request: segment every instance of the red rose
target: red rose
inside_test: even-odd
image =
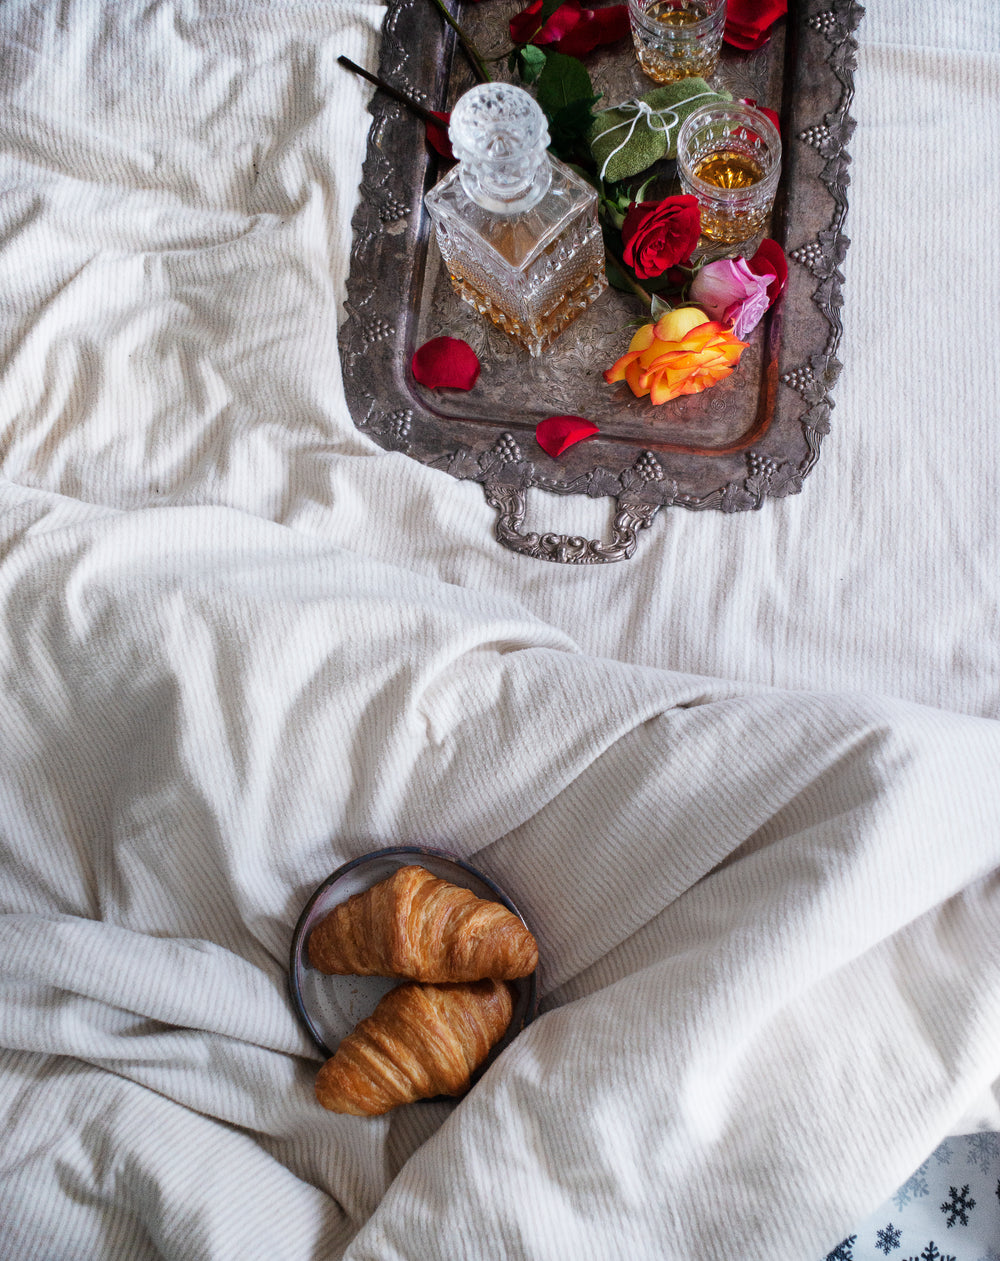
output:
[[[767,293],[769,304],[773,304],[784,288],[788,277],[788,267],[784,252],[777,242],[769,238],[765,238],[752,258],[747,261],[748,268],[757,275],[770,278]]]
[[[743,50],[753,50],[761,47],[769,37],[771,28],[776,21],[787,13],[787,0],[728,0],[726,20],[724,30],[724,39],[727,44]]]
[[[700,233],[700,215],[696,197],[686,195],[670,197],[658,202],[650,201],[631,205],[625,217],[622,233],[624,247],[623,258],[640,280],[658,277],[675,265],[687,263],[698,241]]]

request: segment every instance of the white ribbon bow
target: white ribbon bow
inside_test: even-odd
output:
[[[635,128],[640,118],[644,118],[650,130],[664,134],[669,149],[670,134],[681,120],[676,106],[669,106],[663,110],[655,110],[646,102],[640,99],[625,102],[615,108],[620,111],[636,110],[632,117],[610,127],[601,133],[602,137],[627,125],[629,130],[625,138],[607,157],[602,166],[599,177],[603,181],[611,161],[633,138]],[[716,96],[714,92],[703,92],[687,97],[681,104],[685,105],[689,102],[708,96]]]

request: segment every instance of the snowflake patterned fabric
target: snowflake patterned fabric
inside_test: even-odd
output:
[[[1000,1261],[1000,1133],[984,1132],[946,1139],[912,1174],[887,1202],[828,1252],[825,1261],[971,1261]]]

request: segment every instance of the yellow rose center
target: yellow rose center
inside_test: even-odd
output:
[[[708,316],[697,307],[689,306],[679,308],[666,312],[659,320],[654,327],[656,337],[663,341],[680,341],[694,328],[708,321]]]

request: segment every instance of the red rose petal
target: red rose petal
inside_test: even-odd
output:
[[[774,302],[783,290],[787,282],[788,267],[784,252],[779,243],[769,238],[765,238],[752,258],[746,260],[750,270],[760,277],[771,275],[774,279],[769,283],[767,294],[770,305]]]
[[[762,46],[770,36],[771,26],[787,12],[787,0],[728,0],[726,19],[723,38],[728,45],[744,50],[753,50]]]
[[[566,0],[555,9],[544,23],[540,24],[542,0],[534,0],[530,5],[512,18],[509,25],[511,37],[515,44],[533,43],[537,46],[550,46],[552,50],[567,55],[581,57],[600,45],[615,42],[625,36],[629,30],[627,6],[615,5],[596,10],[584,9],[579,0]]]
[[[554,50],[565,55],[581,57],[601,45],[617,42],[628,34],[630,29],[627,6],[616,5],[597,10],[583,9],[579,22],[568,33],[553,44]]]
[[[450,121],[450,113],[437,111],[429,111],[440,121],[440,125],[427,120],[425,124],[426,139],[432,148],[441,156],[450,160],[454,160],[448,129]]]
[[[535,0],[510,20],[509,29],[512,41],[516,44],[525,44],[538,41],[542,36],[545,27],[548,23],[542,24],[539,19],[542,6],[542,0]],[[553,36],[549,35],[545,42],[549,42]],[[568,10],[570,6],[564,5],[560,7]],[[555,25],[559,26],[562,19]],[[549,22],[553,21],[550,16]]]
[[[570,34],[583,19],[583,12],[578,0],[568,0],[554,11],[536,38],[536,42],[556,44]]]
[[[777,112],[767,107],[760,104],[752,98],[742,98],[740,103],[748,105],[756,109],[770,120],[780,135],[781,127],[780,118]]]
[[[549,456],[556,457],[575,444],[598,433],[600,428],[582,417],[571,415],[558,415],[548,417],[537,425],[535,435],[538,444]]]
[[[426,342],[414,353],[412,360],[413,375],[419,383],[429,388],[451,388],[468,391],[476,384],[480,371],[480,362],[474,350],[463,340],[441,335]]]

